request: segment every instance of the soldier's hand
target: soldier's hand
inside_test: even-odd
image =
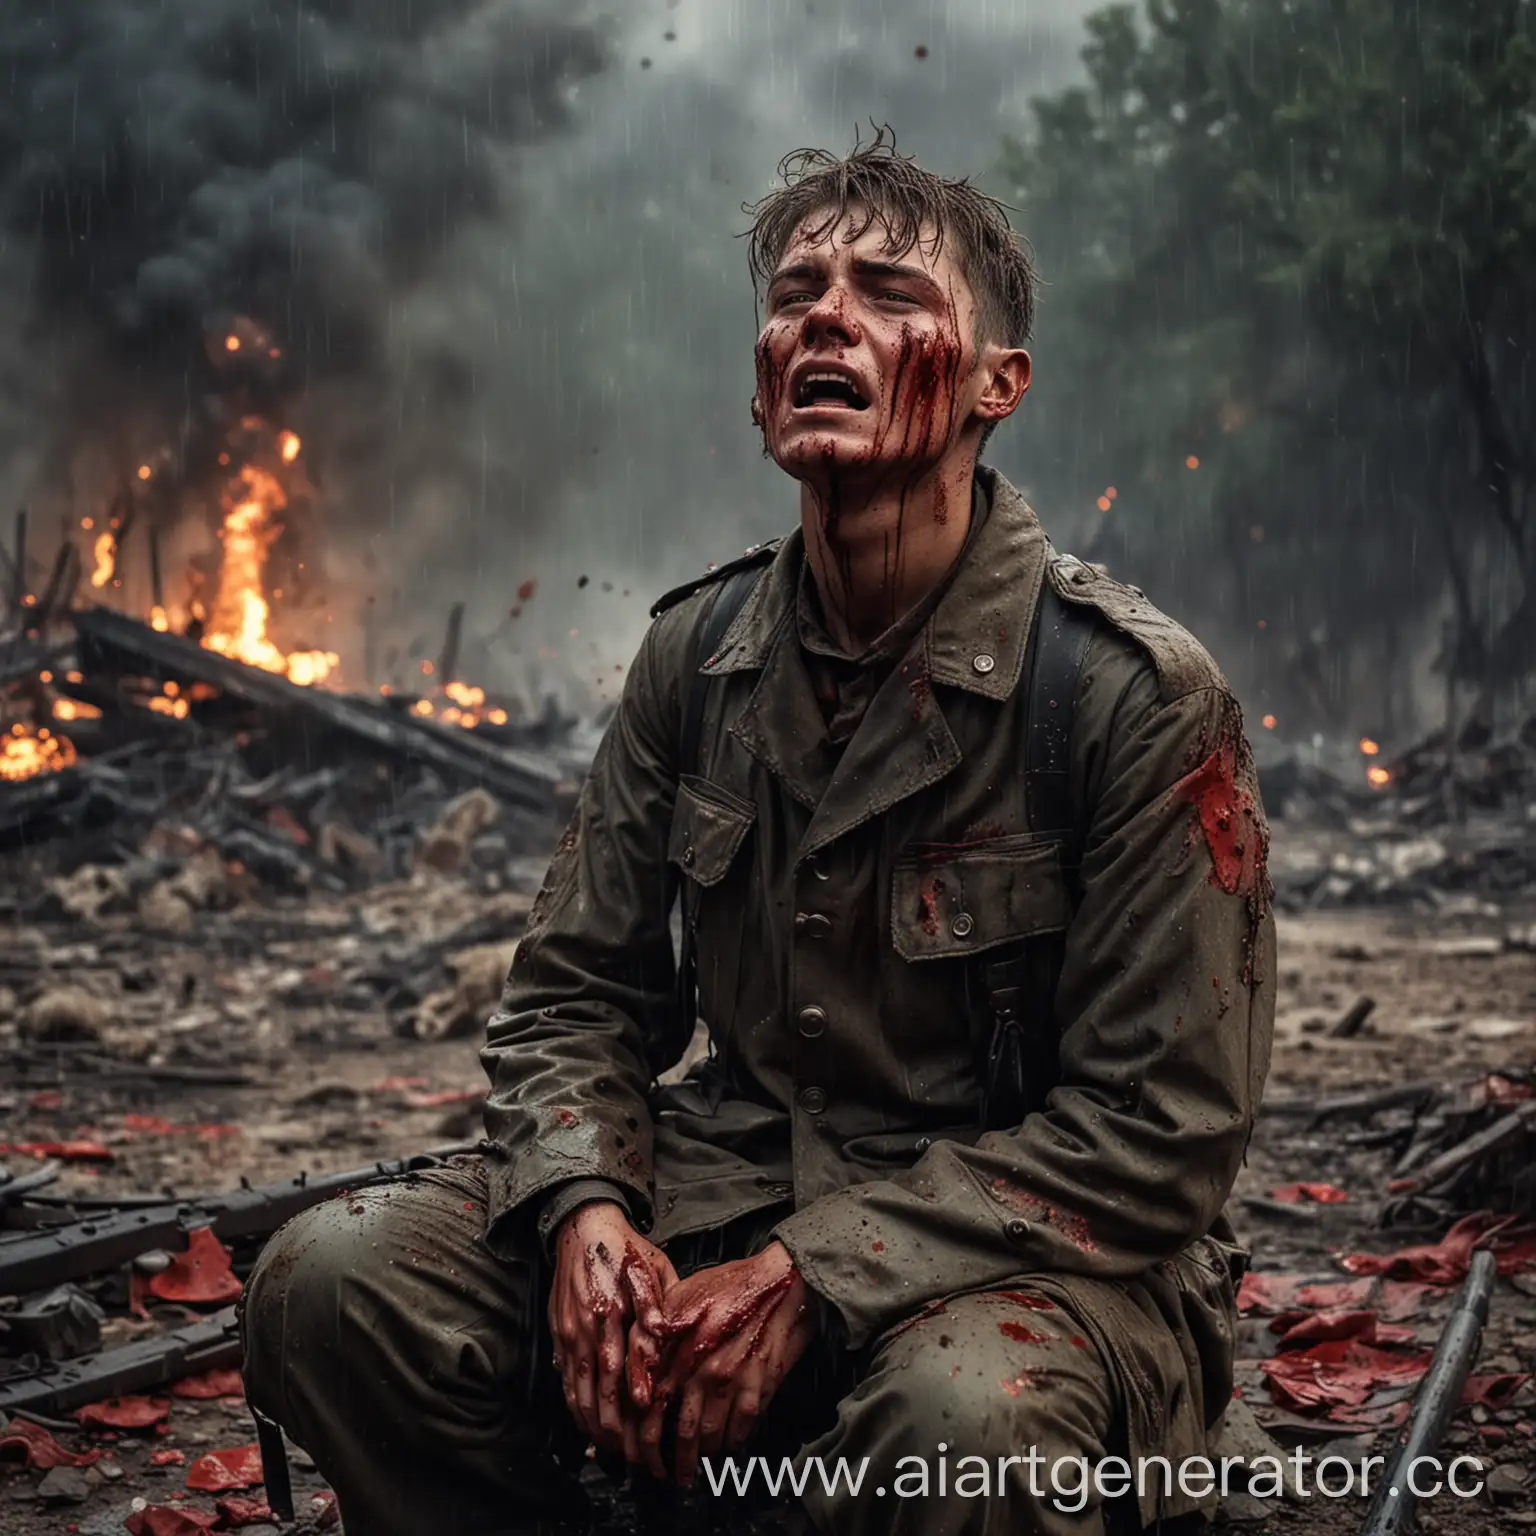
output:
[[[593,1202],[579,1207],[560,1225],[555,1244],[555,1272],[549,1300],[549,1323],[566,1402],[574,1418],[602,1449],[622,1450],[630,1462],[638,1459],[639,1412],[628,1401],[623,1387],[628,1337],[633,1323],[639,1342],[659,1337],[664,1327],[663,1298],[678,1276],[664,1253],[633,1230],[622,1207],[612,1202]]]
[[[817,1298],[808,1290],[784,1245],[775,1242],[757,1256],[700,1270],[666,1290],[665,1353],[650,1393],[650,1406],[640,1430],[641,1451],[652,1474],[663,1481],[667,1475],[661,1454],[662,1433],[669,1406],[677,1401],[675,1473],[680,1486],[692,1485],[700,1455],[715,1455],[723,1446],[733,1450],[743,1445],[783,1379],[818,1330]]]

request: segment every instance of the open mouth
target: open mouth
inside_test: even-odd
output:
[[[828,407],[858,411],[866,410],[869,403],[850,378],[843,374],[824,371],[811,371],[801,379],[795,391],[794,404],[796,408]]]

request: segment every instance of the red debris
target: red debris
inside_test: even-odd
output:
[[[187,1251],[174,1256],[169,1267],[150,1278],[147,1289],[162,1300],[195,1303],[221,1303],[233,1300],[241,1294],[242,1284],[233,1272],[228,1252],[209,1228],[196,1228],[190,1233]]]
[[[1330,1184],[1310,1182],[1276,1186],[1271,1192],[1271,1198],[1284,1204],[1298,1204],[1304,1201],[1328,1204],[1347,1202],[1350,1198],[1347,1192]]]
[[[169,1400],[144,1396],[125,1396],[111,1398],[86,1405],[76,1411],[75,1417],[82,1426],[118,1429],[138,1429],[149,1428],[168,1419],[170,1408]]]
[[[63,1093],[59,1090],[39,1090],[30,1096],[28,1103],[29,1109],[35,1112],[51,1112],[60,1109],[63,1104]]]
[[[157,1466],[175,1465],[180,1466],[185,1464],[185,1453],[178,1449],[164,1448],[150,1452],[149,1459],[152,1465]]]
[[[1297,1305],[1305,1308],[1323,1310],[1338,1308],[1350,1309],[1363,1307],[1370,1303],[1377,1288],[1376,1280],[1369,1278],[1355,1281],[1319,1282],[1301,1286],[1296,1294]]]
[[[1242,1277],[1237,1296],[1237,1306],[1240,1313],[1247,1315],[1273,1315],[1292,1309],[1296,1303],[1301,1285],[1301,1277],[1291,1274],[1249,1271]]]
[[[180,1379],[171,1386],[170,1391],[174,1397],[189,1399],[209,1399],[231,1397],[244,1398],[243,1382],[239,1371],[235,1369],[219,1369]]]
[[[1496,1253],[1498,1273],[1506,1275],[1536,1268],[1536,1229],[1515,1227],[1518,1218],[1480,1213],[1459,1220],[1437,1244],[1411,1246],[1388,1255],[1353,1254],[1338,1256],[1342,1267],[1356,1275],[1384,1275],[1398,1279],[1416,1279],[1436,1286],[1458,1285],[1468,1275],[1473,1251],[1486,1248]]]
[[[1414,1330],[1405,1326],[1382,1323],[1373,1311],[1333,1309],[1307,1314],[1297,1320],[1289,1313],[1271,1323],[1271,1330],[1281,1334],[1280,1347],[1284,1348],[1333,1340],[1357,1340],[1362,1343],[1387,1344],[1406,1344],[1414,1341]]]
[[[159,1116],[131,1113],[123,1116],[123,1128],[133,1135],[192,1135],[204,1141],[239,1135],[239,1127],[226,1123],[173,1123]]]
[[[1259,1369],[1267,1377],[1271,1394],[1280,1405],[1303,1411],[1310,1408],[1363,1407],[1377,1388],[1415,1382],[1428,1370],[1430,1352],[1408,1355],[1389,1352],[1351,1338],[1325,1341],[1306,1349],[1289,1351],[1259,1363]]]
[[[185,1485],[191,1490],[216,1491],[261,1486],[264,1480],[258,1444],[252,1444],[211,1452],[199,1458],[189,1470]]]
[[[216,1500],[215,1505],[222,1529],[233,1529],[248,1525],[276,1523],[272,1510],[266,1503],[256,1499],[233,1496]]]
[[[1483,1104],[1497,1107],[1509,1107],[1531,1098],[1536,1091],[1529,1083],[1515,1082],[1498,1074],[1489,1074],[1478,1087]]]
[[[1514,1397],[1530,1378],[1527,1374],[1511,1374],[1469,1376],[1464,1386],[1461,1400],[1462,1404],[1479,1404],[1496,1411],[1507,1408]]]
[[[0,1463],[16,1463],[33,1470],[47,1470],[61,1466],[83,1467],[94,1463],[102,1454],[99,1449],[73,1454],[60,1444],[48,1430],[16,1416],[0,1433]]]
[[[175,1508],[152,1505],[129,1516],[124,1525],[130,1536],[198,1536],[217,1527],[218,1517],[190,1507]]]
[[[40,1159],[54,1159],[78,1161],[113,1161],[116,1154],[101,1142],[89,1140],[68,1140],[64,1141],[43,1141],[0,1144],[0,1154],[25,1155]]]

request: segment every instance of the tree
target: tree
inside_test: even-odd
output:
[[[1097,495],[1112,475],[1118,491],[1091,551],[1141,574],[1178,606],[1232,618],[1254,636],[1256,680],[1320,723],[1357,718],[1362,684],[1384,681],[1378,719],[1407,691],[1407,635],[1433,636],[1440,604],[1450,604],[1453,636],[1442,664],[1489,695],[1524,680],[1536,662],[1536,398],[1528,371],[1536,308],[1536,9],[1523,0],[1149,0],[1143,12],[1115,5],[1090,18],[1085,84],[1034,102],[1028,132],[1006,147],[999,179],[1021,197],[1049,284],[1041,308],[1042,388],[1035,435],[1056,449],[1048,471],[1057,494]]]

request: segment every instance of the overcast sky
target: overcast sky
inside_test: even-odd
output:
[[[748,415],[755,327],[740,206],[768,189],[780,156],[803,145],[851,148],[856,124],[890,123],[901,147],[945,174],[985,175],[1034,94],[1076,79],[1086,0],[559,0],[90,0],[90,10],[19,0],[0,30],[21,62],[0,85],[0,158],[11,238],[1,241],[0,492],[43,509],[100,495],[79,463],[80,447],[125,441],[132,463],[170,441],[198,373],[145,317],[158,303],[195,333],[199,308],[246,304],[303,358],[308,385],[287,407],[317,478],[341,651],[362,598],[402,592],[392,639],[436,638],[451,600],[468,599],[468,635],[493,630],[528,578],[540,584],[510,636],[608,682],[639,640],[649,600],[667,586],[794,524],[796,490],[762,454]],[[91,203],[103,158],[124,143],[135,168],[114,220]],[[997,436],[990,456],[1017,484],[1029,485],[1029,408]],[[36,261],[39,208],[54,244]],[[25,313],[41,304],[49,319],[28,333]],[[75,188],[67,213],[52,188]]]

